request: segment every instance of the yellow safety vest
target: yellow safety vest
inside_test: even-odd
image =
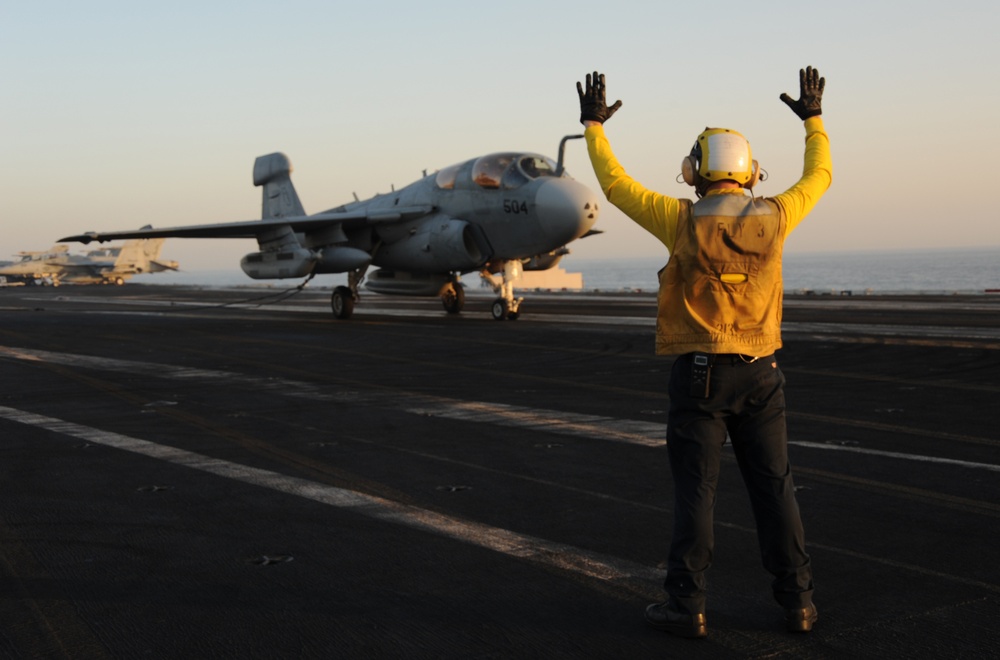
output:
[[[692,352],[737,353],[753,356],[767,356],[782,346],[780,333],[783,293],[781,263],[786,221],[780,205],[765,198],[755,199],[740,192],[711,194],[693,204],[690,200],[681,200],[677,238],[668,263],[659,275],[656,353],[666,355]]]

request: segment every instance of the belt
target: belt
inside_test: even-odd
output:
[[[728,365],[750,364],[773,356],[773,354],[766,356],[753,356],[735,353],[710,353],[694,352],[686,355],[693,360],[695,356],[703,356],[707,358],[709,365],[730,364]]]

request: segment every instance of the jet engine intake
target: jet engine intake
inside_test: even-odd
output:
[[[243,271],[250,277],[254,279],[276,279],[304,277],[313,271],[317,261],[317,256],[310,250],[303,248],[292,248],[278,251],[257,252],[246,255],[241,260],[240,265]]]
[[[493,253],[487,239],[480,229],[464,221],[448,218],[433,218],[425,221],[414,229],[412,233],[392,243],[384,243],[377,254],[377,266],[413,272],[432,272],[437,273],[458,271],[465,272],[477,269],[485,263]]]

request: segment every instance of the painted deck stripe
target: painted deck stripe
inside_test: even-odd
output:
[[[220,382],[232,386],[243,386],[257,391],[307,399],[352,404],[365,404],[401,409],[412,414],[486,423],[502,426],[531,429],[596,440],[606,440],[649,446],[664,445],[665,432],[663,424],[484,402],[470,402],[441,397],[401,392],[330,391],[328,387],[284,378],[262,378],[231,372],[73,354],[0,346],[0,357],[29,361],[36,361],[88,369],[128,373],[151,377],[193,382]]]
[[[651,586],[659,579],[660,570],[653,568],[508,530],[448,516],[428,510],[395,502],[374,496],[202,455],[181,449],[7,407],[0,406],[0,418],[196,470],[235,481],[303,498],[375,519],[429,532],[471,545],[605,581],[617,582],[640,593],[653,592]]]
[[[486,402],[472,402],[419,394],[394,392],[390,393],[351,391],[329,392],[317,385],[289,379],[256,377],[232,372],[64,353],[0,346],[0,357],[29,361],[38,361],[90,369],[138,374],[153,377],[192,381],[219,382],[287,396],[337,402],[395,407],[414,414],[540,431],[593,440],[613,441],[650,447],[665,445],[665,424],[623,419]],[[1000,472],[1000,465],[839,445],[790,440],[789,445],[829,451],[839,451],[886,458]]]
[[[1000,465],[981,463],[952,459],[870,449],[804,441],[789,441],[789,445],[832,451],[841,451],[890,458],[955,466],[960,467],[1000,472]]]
[[[521,559],[612,583],[648,598],[662,597],[657,586],[662,578],[662,570],[499,528],[456,518],[362,493],[205,456],[184,450],[12,408],[0,406],[0,418],[193,469],[236,481],[307,499],[389,523],[399,524]],[[808,544],[816,548],[853,557],[862,561],[886,565],[930,577],[952,581],[1000,593],[1000,586],[832,546]],[[756,530],[739,525],[717,521],[720,526],[755,534]]]

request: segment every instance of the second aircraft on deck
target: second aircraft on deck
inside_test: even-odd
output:
[[[162,272],[170,270],[178,271],[178,262],[159,258],[165,238],[135,238],[118,247],[106,247],[89,251],[86,255],[70,254],[67,245],[55,245],[47,251],[18,252],[19,261],[0,266],[0,276],[27,284],[50,284],[57,286],[62,283],[79,284],[124,284],[126,280],[137,274]]]
[[[558,163],[542,155],[522,152],[496,153],[462,162],[424,177],[406,187],[362,201],[356,201],[307,216],[291,181],[292,164],[282,152],[256,158],[253,173],[253,185],[263,187],[262,219],[258,220],[128,231],[88,232],[59,240],[87,242],[141,237],[224,238],[256,238],[259,250],[242,258],[241,269],[253,279],[299,278],[326,273],[348,273],[348,286],[337,286],[331,296],[331,309],[337,318],[350,318],[358,297],[358,290],[371,265],[379,268],[369,275],[365,287],[377,293],[441,297],[446,311],[457,314],[464,306],[464,290],[458,280],[461,274],[477,271],[493,288],[497,296],[492,305],[492,316],[498,320],[518,318],[522,299],[514,297],[514,285],[524,269],[542,270],[556,266],[568,243],[591,233],[598,216],[598,198],[590,189],[569,177],[562,166],[565,144],[570,135],[560,143]]]

